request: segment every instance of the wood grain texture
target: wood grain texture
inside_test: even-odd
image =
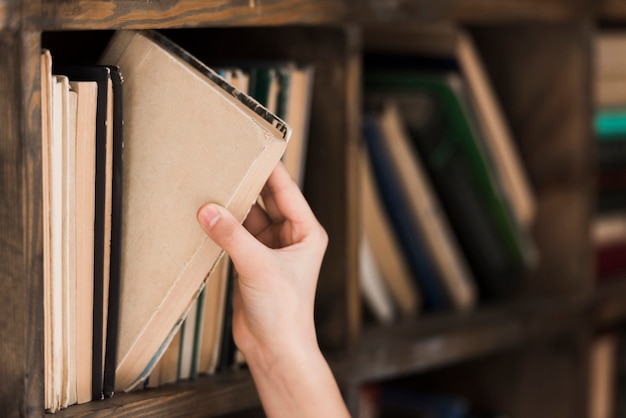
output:
[[[39,33],[5,31],[0,33],[0,161],[0,281],[2,288],[0,299],[0,408],[3,416],[24,416],[43,412],[43,296],[42,292],[43,276],[41,139],[41,125],[39,83]]]
[[[620,23],[626,22],[626,2],[619,0],[599,0],[594,2],[595,8],[595,14],[600,20],[610,22]]]
[[[330,359],[338,379],[345,384],[359,384],[370,381],[389,379],[399,375],[420,373],[519,347],[534,341],[549,340],[575,329],[587,315],[588,305],[580,299],[573,298],[560,300],[548,299],[523,302],[482,309],[466,315],[449,314],[438,317],[426,318],[390,326],[364,329],[362,342],[357,350],[346,355],[340,354]]]
[[[111,398],[101,401],[96,401],[85,404],[72,406],[55,414],[54,417],[109,417],[113,418],[124,417],[164,417],[183,416],[187,418],[200,417],[215,417],[228,413],[232,413],[260,406],[260,401],[255,387],[249,372],[245,371],[224,372],[219,375],[201,377],[196,380],[167,386],[128,393],[117,393]]]
[[[304,23],[309,24],[329,23],[341,20],[347,12],[343,1],[327,0],[160,0],[156,1],[124,0],[106,1],[102,0],[54,1],[47,0],[43,2],[41,13],[25,16],[28,25],[48,30],[75,29],[161,28],[215,26],[272,25]]]
[[[593,207],[593,167],[594,155],[591,138],[590,51],[591,29],[584,23],[526,24],[486,27],[474,31],[476,41],[511,126],[537,198],[537,216],[533,232],[540,254],[539,267],[522,281],[523,287],[521,294],[536,296],[581,294],[590,296],[593,286],[593,263],[589,237],[589,228]]]
[[[560,21],[578,19],[589,15],[590,6],[588,0],[469,0],[444,0],[435,2],[427,0],[348,0],[358,23],[369,23],[418,24],[446,21],[454,21],[464,23],[476,23],[528,21]]]
[[[44,0],[24,2],[13,0],[1,0],[0,5],[0,28],[5,29],[25,27],[34,30],[57,30],[194,27],[339,23],[431,23],[446,20],[466,22],[559,21],[577,19],[593,14],[591,1],[585,0],[446,0],[435,2],[428,0],[196,0],[76,0],[64,1]],[[595,9],[601,16],[626,17],[626,9],[619,0],[603,0]]]
[[[570,329],[552,338],[527,342],[522,346],[477,358],[468,362],[397,380],[396,382],[418,390],[460,396],[469,401],[473,407],[500,416],[544,418],[564,417],[573,418],[587,418],[586,389],[584,382],[586,377],[587,337],[583,329]]]

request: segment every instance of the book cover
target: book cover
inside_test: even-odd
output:
[[[230,261],[229,256],[225,255],[214,269],[205,289],[204,317],[202,321],[201,344],[199,358],[199,373],[204,374],[213,374],[217,368],[220,352],[221,342],[223,338],[222,332],[227,300],[226,302]]]
[[[253,99],[237,90],[216,73],[157,32],[120,31],[115,34],[100,60],[102,64],[119,66],[124,77],[124,147],[120,310],[116,386],[118,390],[131,390],[145,379],[167,345],[205,280],[224,252],[207,237],[197,223],[195,213],[204,202],[211,201],[224,205],[242,222],[283,152],[291,132],[288,126]]]
[[[111,218],[109,276],[107,306],[106,334],[103,379],[103,392],[105,397],[112,397],[115,390],[115,380],[117,356],[117,345],[119,325],[119,314],[121,259],[122,254],[121,241],[121,228],[123,185],[122,177],[123,169],[124,129],[123,100],[123,77],[118,66],[109,66],[112,84],[113,96],[112,134],[111,167]]]
[[[91,393],[92,376],[91,365],[93,330],[94,245],[95,195],[96,124],[97,100],[97,84],[93,82],[78,82],[70,81],[70,85],[77,94],[76,172],[81,174],[76,177],[76,211],[75,216],[77,241],[76,245],[77,271],[76,296],[77,302],[76,314],[77,376],[77,403],[89,402],[92,398]]]
[[[359,245],[359,278],[361,294],[366,306],[372,314],[378,323],[385,324],[393,323],[397,318],[397,311],[391,294],[383,277],[378,264],[375,258],[369,237],[362,231],[360,236]]]

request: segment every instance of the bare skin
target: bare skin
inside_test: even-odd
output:
[[[233,298],[233,335],[236,344],[245,357],[258,390],[267,417],[350,417],[331,371],[318,346],[313,315],[315,293],[320,267],[328,241],[327,234],[314,215],[304,197],[283,166],[279,164],[269,178],[261,194],[264,206],[254,205],[243,226],[223,207],[210,203],[199,209],[197,217],[208,236],[225,250],[233,261],[237,274]]]

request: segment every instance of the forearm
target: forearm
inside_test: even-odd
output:
[[[269,350],[252,350],[246,357],[267,416],[271,418],[288,417],[309,417],[340,418],[349,417],[346,407],[329,366],[317,346],[310,346],[305,348],[295,348],[274,353]]]

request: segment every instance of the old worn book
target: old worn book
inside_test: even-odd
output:
[[[253,99],[234,88],[215,72],[157,32],[121,31],[115,34],[100,60],[102,64],[119,66],[124,78],[124,116],[125,126],[121,255],[121,287],[116,386],[117,390],[131,390],[144,380],[167,346],[204,282],[224,252],[215,243],[208,239],[196,221],[196,212],[203,203],[210,201],[226,206],[240,221],[244,219],[269,175],[283,154],[292,129]]]
[[[217,369],[219,357],[219,350],[221,345],[222,333],[226,301],[226,294],[230,260],[228,256],[224,256],[220,261],[214,270],[205,290],[204,316],[202,324],[201,340],[201,346],[199,356],[199,373],[208,374],[214,373]]]
[[[76,280],[76,331],[77,363],[76,367],[77,383],[77,403],[83,403],[91,400],[92,370],[93,318],[94,256],[95,188],[96,136],[97,88],[97,82],[78,82],[70,81],[70,85],[77,94],[76,159],[76,172],[81,174],[76,177],[76,210],[75,214],[76,230]]]
[[[53,360],[53,343],[52,276],[52,259],[51,254],[52,250],[51,223],[51,158],[52,126],[52,94],[53,90],[52,83],[52,58],[49,50],[43,50],[41,56],[41,105],[42,127],[42,162],[43,216],[43,245],[44,259],[43,263],[44,277],[43,290],[44,298],[44,402],[46,410],[55,411],[57,407],[56,396],[54,392],[54,380],[55,373]]]

